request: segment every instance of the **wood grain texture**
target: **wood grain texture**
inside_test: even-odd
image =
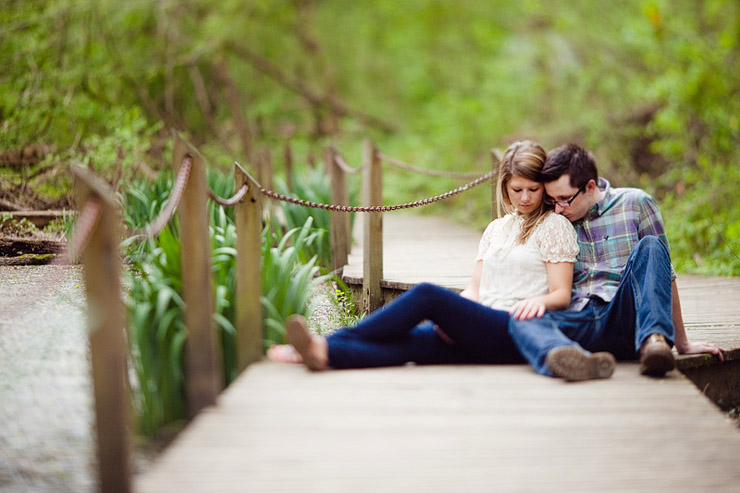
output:
[[[612,379],[572,384],[534,374],[527,366],[423,366],[310,373],[301,367],[264,362],[251,366],[219,399],[218,405],[201,414],[137,483],[139,492],[337,491],[732,491],[740,482],[737,459],[740,448],[740,432],[676,370],[663,380],[639,377],[636,363],[620,363]]]

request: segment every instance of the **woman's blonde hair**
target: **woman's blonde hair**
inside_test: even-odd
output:
[[[519,176],[536,182],[543,183],[541,172],[546,159],[546,152],[540,145],[532,141],[526,140],[513,143],[506,149],[500,162],[497,185],[497,213],[499,217],[516,211],[509,197],[507,187],[508,183],[512,177]],[[527,215],[519,237],[519,242],[524,244],[531,235],[535,228],[548,212],[552,211],[552,206],[548,206],[545,201],[543,191],[543,199],[538,208]]]

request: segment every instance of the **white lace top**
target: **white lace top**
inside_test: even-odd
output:
[[[501,310],[508,310],[517,301],[536,296],[547,294],[549,289],[545,262],[575,262],[579,251],[576,233],[570,222],[563,215],[548,213],[524,244],[518,244],[518,238],[525,218],[518,214],[509,214],[490,223],[486,229],[480,242],[476,260],[483,260],[483,265],[479,290],[479,301],[486,306]]]

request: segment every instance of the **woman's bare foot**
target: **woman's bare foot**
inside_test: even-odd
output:
[[[304,363],[310,370],[317,371],[324,370],[328,365],[328,346],[325,338],[318,336],[313,336],[309,333],[306,320],[302,315],[292,315],[285,323],[287,341],[292,345],[302,358]]]
[[[267,349],[267,356],[271,361],[288,364],[303,364],[303,358],[295,349],[291,344],[276,344]]]

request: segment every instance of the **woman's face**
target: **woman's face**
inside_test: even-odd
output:
[[[522,214],[528,214],[536,210],[540,205],[543,199],[544,191],[544,186],[542,183],[530,180],[521,176],[513,175],[506,185],[509,198],[513,206]]]

